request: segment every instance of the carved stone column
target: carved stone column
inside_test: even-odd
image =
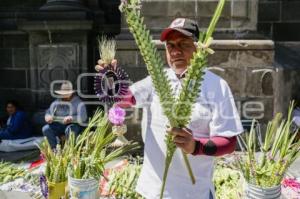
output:
[[[86,82],[80,82],[80,85],[77,84],[78,77],[83,73],[88,72],[88,35],[92,28],[92,22],[87,20],[73,20],[65,21],[62,20],[58,21],[48,21],[44,22],[38,21],[26,21],[19,24],[19,28],[28,32],[29,34],[30,69],[30,77],[29,82],[32,93],[32,98],[37,107],[42,108],[49,106],[49,103],[53,100],[53,96],[51,96],[52,88],[57,89],[62,80],[68,80],[72,82],[75,89],[80,86],[82,92],[85,92],[88,86]]]

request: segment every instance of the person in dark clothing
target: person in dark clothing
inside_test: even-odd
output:
[[[1,128],[0,129],[0,140],[24,139],[33,136],[33,133],[32,126],[27,114],[22,110],[16,101],[11,100],[6,103],[6,111],[8,115],[8,119],[6,120],[6,124]]]

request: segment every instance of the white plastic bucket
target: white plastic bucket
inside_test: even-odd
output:
[[[281,196],[281,185],[273,186],[275,187],[265,188],[260,187],[247,183],[246,190],[246,198],[249,199],[279,199]]]
[[[99,197],[99,182],[94,179],[76,179],[69,176],[68,178],[68,182],[71,199],[75,198],[78,199],[98,199]]]

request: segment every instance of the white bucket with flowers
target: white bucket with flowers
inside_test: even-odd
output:
[[[112,143],[116,140],[117,136],[112,132],[112,128],[107,116],[100,111],[96,111],[96,112],[86,128],[81,135],[78,136],[75,143],[74,134],[71,134],[67,142],[68,149],[71,155],[68,170],[68,182],[71,198],[75,199],[98,199],[100,194],[99,185],[101,177],[104,177],[105,167],[106,164],[121,157],[126,153],[130,151],[138,148],[138,144],[129,142],[125,145],[118,147],[111,148]]]
[[[281,196],[281,185],[274,186],[272,187],[264,188],[247,183],[246,190],[246,198],[249,199],[279,199]]]
[[[277,114],[273,120],[268,123],[264,140],[264,142],[260,133],[258,133],[253,122],[249,135],[246,135],[246,139],[239,138],[239,143],[244,151],[241,156],[237,156],[237,165],[241,171],[247,183],[245,191],[246,198],[253,199],[277,199],[281,197],[281,183],[289,166],[293,163],[300,154],[300,140],[295,139],[297,134],[293,132],[291,114],[294,106],[293,101],[289,108],[287,119],[283,120],[280,113]]]
[[[99,198],[99,181],[94,179],[79,179],[73,178],[69,176],[68,178],[68,182],[69,190],[71,198],[82,199],[94,199]]]

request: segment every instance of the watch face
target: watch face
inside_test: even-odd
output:
[[[120,67],[116,67],[115,69],[111,66],[108,67],[100,71],[99,72],[95,77],[94,83],[94,87],[96,94],[101,102],[107,103],[108,104],[112,104],[121,100],[122,96],[124,96],[126,93],[129,86],[129,77],[127,73],[122,69]]]

